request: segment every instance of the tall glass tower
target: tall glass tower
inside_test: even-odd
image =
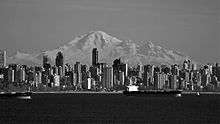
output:
[[[64,57],[62,52],[58,52],[56,56],[55,63],[58,68],[59,66],[63,67],[64,63]]]
[[[93,48],[92,55],[92,66],[97,66],[98,62],[98,52],[97,48]]]

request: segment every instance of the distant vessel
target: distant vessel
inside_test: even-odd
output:
[[[0,92],[0,98],[10,98],[8,99],[12,98],[25,99],[31,99],[31,94],[33,93],[29,92]]]
[[[123,94],[129,96],[170,96],[181,97],[182,95],[181,93],[183,92],[180,90],[138,90],[138,86],[132,85],[131,85],[127,87],[127,90],[123,91]]]

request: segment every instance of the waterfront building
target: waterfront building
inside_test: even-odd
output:
[[[125,69],[124,71],[125,75],[126,80],[128,76],[128,64],[126,62],[124,65]]]
[[[153,83],[154,89],[160,89],[160,75],[157,71],[157,73],[154,73],[154,78],[153,76],[154,80],[153,79],[154,82]]]
[[[70,71],[66,72],[65,76],[67,76],[67,80],[68,82],[67,81],[68,86],[72,86],[73,84],[73,79],[74,79],[73,75],[73,71]]]
[[[34,66],[35,72],[42,72],[43,70],[43,68],[39,66],[35,66],[35,68]]]
[[[48,75],[53,75],[54,71],[53,73],[53,68],[51,66],[48,70]]]
[[[119,71],[119,80],[120,84],[118,85],[124,86],[125,85],[125,81],[124,72],[123,71]]]
[[[107,86],[106,84],[106,88],[108,88],[108,89],[113,87],[113,68],[111,67],[106,67],[107,71],[107,75],[106,82]]]
[[[157,66],[154,68],[154,73],[161,73],[161,68]]]
[[[113,73],[113,85],[115,86],[119,85],[119,80],[118,80],[116,75],[114,71]]]
[[[46,66],[44,65],[49,64],[49,59],[47,55],[43,55],[43,66]]]
[[[53,75],[58,75],[59,71],[58,72],[58,67],[57,66],[53,66],[52,68],[53,72]]]
[[[174,75],[179,75],[179,70],[178,65],[174,64],[176,65],[171,65],[171,74]]]
[[[99,81],[98,71],[99,71],[97,67],[91,66],[89,70],[91,74],[91,79],[92,77],[95,81]]]
[[[162,73],[164,76],[164,80],[162,88],[165,89],[169,89],[170,87],[169,77],[172,75],[168,74],[162,72]]]
[[[208,65],[208,72],[211,76],[213,73],[213,68],[212,70],[213,66],[212,65]]]
[[[8,70],[8,82],[12,83],[13,82],[15,81],[15,72],[12,68],[11,66]]]
[[[192,65],[192,70],[195,71],[197,70],[197,65],[198,64],[194,63]]]
[[[20,68],[20,74],[21,72],[20,76],[22,76],[20,78],[21,82],[25,82],[26,80],[26,75],[25,68],[23,67]]]
[[[15,64],[9,64],[9,67],[7,68],[11,68],[13,71],[13,78],[12,82],[17,82],[17,78],[18,80],[17,75],[17,71],[18,67],[17,66],[19,65]]]
[[[197,82],[197,86],[201,87],[202,81],[202,77],[201,73],[198,72],[198,75],[197,80],[198,78]]]
[[[87,73],[88,70],[87,65],[81,65],[81,73],[82,79],[82,83],[85,83],[83,84],[87,83],[87,76],[88,78]]]
[[[150,78],[149,83],[152,83],[149,85],[153,86],[154,78],[153,79],[154,75],[155,70],[154,72],[155,66],[154,65],[150,65],[149,68],[149,80]]]
[[[220,67],[217,63],[216,66],[216,71],[215,69],[216,73],[215,73],[218,80],[219,82],[220,80]]]
[[[178,89],[185,89],[186,85],[185,80],[181,77],[179,77],[178,81],[178,85],[179,85]],[[170,80],[171,82],[171,77]]]
[[[3,83],[4,79],[4,76],[1,72],[0,74],[0,83]]]
[[[83,78],[82,85],[83,90],[84,89],[91,90],[92,83],[92,79],[89,71],[86,72],[87,77],[84,79]]]
[[[33,68],[28,68],[27,71],[26,76],[27,74],[27,82],[33,86],[34,85],[34,81],[35,73]]]
[[[161,72],[166,74],[170,74],[171,72],[171,68],[165,65],[161,65]]]
[[[63,74],[64,76],[63,71],[63,67],[62,66],[58,66],[58,76],[59,74],[62,78]]]
[[[144,67],[142,76],[143,78],[142,77],[143,81],[144,86],[149,86],[148,81],[148,69],[147,65],[144,65],[143,69]]]
[[[5,76],[4,72],[4,68],[0,68],[0,83],[3,83],[4,81]]]
[[[218,81],[216,76],[211,76],[211,85],[212,83],[215,87],[216,89],[217,87],[217,85]]]
[[[217,84],[217,88],[220,88],[220,81],[218,81]]]
[[[159,80],[158,87],[156,88],[160,89],[164,89],[165,85],[165,81],[167,80],[167,75],[163,73],[159,73]]]
[[[72,82],[73,86],[75,86],[76,88],[77,82],[77,76],[75,72],[73,72],[72,75],[73,79]]]
[[[208,85],[209,81],[208,77],[209,78],[210,77],[206,74],[202,74],[201,80],[201,84],[204,88],[205,87]]]
[[[40,86],[38,85],[42,83],[42,72],[38,71],[39,72],[35,72],[34,81],[34,86],[36,87]]]
[[[107,64],[105,63],[99,63],[99,75],[101,86],[104,88],[106,88],[106,77],[107,69],[106,71]]]
[[[6,74],[4,74],[6,70],[6,68],[0,68],[0,77],[3,81],[4,79],[4,75]]]
[[[45,70],[48,76],[49,74],[49,70],[51,67],[50,63],[49,62],[49,57],[47,55],[43,55],[43,67]]]
[[[128,83],[124,82],[128,80],[127,76],[128,78],[128,65],[123,63],[120,58],[119,59],[115,59],[113,62],[112,68],[113,66],[113,71],[114,77],[113,75],[114,79],[113,77],[114,81],[114,84],[119,85],[124,85]],[[138,73],[135,73],[139,71],[134,70],[132,71],[130,71],[130,76],[134,76],[136,75],[137,77]]]
[[[65,64],[64,67],[64,73],[65,71],[64,75],[66,75],[66,73],[71,71],[71,66],[69,64]]]
[[[177,83],[177,75],[171,75],[171,80],[170,85],[171,87],[170,88],[174,90],[176,90],[178,88]]]
[[[21,81],[21,66],[19,65],[17,65],[15,71],[15,82],[18,83]]]
[[[55,87],[59,87],[60,85],[60,76],[59,75],[55,75],[54,78],[54,85]]]
[[[190,81],[190,73],[188,71],[184,71],[184,78],[187,83],[191,82]]]
[[[92,83],[91,87],[92,89],[96,89],[97,82],[92,78],[91,79],[92,82],[90,83]]]
[[[49,75],[49,84],[47,84],[51,87],[54,87],[55,82],[54,77],[54,75]]]
[[[0,50],[0,68],[4,68],[6,65],[6,51],[2,50]]]
[[[183,63],[183,68],[184,70],[188,70],[189,66],[188,68],[189,63],[188,65],[188,60],[185,60]]]
[[[200,80],[201,75],[198,70],[196,70],[192,72],[192,84],[198,86],[202,85],[201,84],[201,78]]]
[[[138,68],[138,77],[142,79],[143,78],[142,75],[144,71],[144,69],[143,65],[138,65],[137,70]],[[124,66],[125,66],[125,65],[124,64]]]
[[[15,74],[15,81],[16,83],[20,83],[21,81],[21,70],[19,65],[18,64]]]
[[[213,69],[213,75],[216,76],[218,81],[220,81],[220,68],[217,62],[214,67],[213,65],[212,71]]]
[[[4,80],[5,84],[8,80],[8,68],[4,68],[3,70]]]
[[[74,72],[76,75],[76,85],[78,88],[82,88],[82,79],[81,66],[80,62],[76,62],[74,65]]]
[[[44,85],[48,85],[48,82],[49,78],[48,80],[49,76],[44,72],[42,72],[42,82]]]
[[[92,78],[87,78],[87,84],[86,89],[91,90],[92,86]]]

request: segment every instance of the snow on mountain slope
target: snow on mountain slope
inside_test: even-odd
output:
[[[181,54],[180,52],[171,50],[166,48],[161,45],[155,44],[151,41],[141,41],[137,42],[127,41],[123,41],[106,33],[102,31],[92,31],[77,37],[68,43],[58,48],[33,55],[25,54],[18,53],[14,56],[12,61],[22,63],[20,62],[25,62],[22,64],[33,63],[41,64],[43,55],[47,55],[50,59],[53,65],[56,55],[59,51],[63,52],[65,59],[65,63],[73,64],[77,61],[82,62],[80,63],[91,65],[91,54],[93,48],[97,48],[99,53],[99,62],[105,62],[111,65],[113,60],[120,57],[123,61],[131,65],[140,64],[169,64],[180,63],[184,61],[188,56]]]
[[[10,57],[7,57],[7,62],[8,64],[13,63],[19,64],[34,65],[40,65],[41,61],[38,59],[37,59],[35,54],[30,54],[24,53],[17,51],[17,52],[14,56]]]

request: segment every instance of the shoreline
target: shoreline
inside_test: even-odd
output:
[[[51,92],[31,92],[34,94],[122,94],[123,92],[124,91],[112,92],[102,92],[88,91],[54,91],[56,92],[53,91]]]
[[[183,91],[182,94],[189,95],[197,95],[199,93],[201,95],[220,95],[220,92],[207,92],[209,91],[205,92],[193,91],[194,92],[187,91]]]
[[[41,91],[37,92],[35,91],[30,93],[37,94],[123,94],[123,91],[112,92],[108,92],[102,91],[103,92],[89,91]],[[197,91],[182,91],[182,94],[185,95],[197,95],[199,93],[201,95],[220,95],[220,92],[208,92],[208,91],[206,92],[202,91],[204,92],[199,91],[201,92]],[[18,93],[20,92],[13,91],[11,92],[0,92],[0,94],[9,93]],[[24,93],[26,92],[22,92],[20,93]]]
[[[55,91],[57,92],[51,91],[53,92],[33,92],[31,93],[38,94],[123,94],[123,91],[113,92],[103,92],[87,91],[57,91],[59,92]],[[197,95],[198,92],[200,95],[220,95],[220,92],[200,92],[192,91],[194,92],[187,91],[183,91],[182,94],[185,95]]]

